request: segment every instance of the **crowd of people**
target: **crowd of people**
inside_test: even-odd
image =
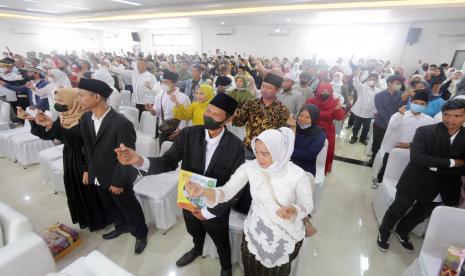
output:
[[[409,239],[409,232],[430,215],[436,204],[432,200],[441,194],[442,204],[456,207],[464,193],[461,176],[465,174],[465,79],[462,71],[445,64],[437,65],[419,62],[417,70],[410,76],[405,75],[402,67],[374,59],[360,59],[355,63],[353,55],[347,63],[340,57],[332,66],[324,60],[274,57],[270,59],[217,52],[215,56],[204,54],[153,55],[77,52],[62,54],[28,52],[26,56],[12,53],[8,48],[0,62],[0,99],[11,104],[13,127],[29,120],[32,134],[44,139],[56,139],[63,142],[64,180],[72,222],[93,232],[114,223],[114,230],[103,235],[103,239],[113,239],[129,231],[136,239],[135,254],[141,254],[146,248],[148,231],[140,204],[135,197],[132,186],[136,177],[176,170],[180,161],[182,169],[217,179],[217,189],[207,189],[195,183],[186,183],[186,190],[191,197],[207,197],[208,207],[182,211],[187,230],[193,239],[194,247],[175,263],[180,267],[188,265],[201,255],[206,233],[210,235],[217,248],[221,266],[221,275],[232,275],[228,219],[232,208],[247,215],[241,247],[245,275],[289,275],[292,261],[297,257],[304,238],[315,232],[309,217],[313,209],[312,184],[318,155],[327,144],[325,174],[331,173],[335,150],[336,134],[335,122],[347,121],[347,128],[353,128],[349,144],[372,142],[370,163],[381,160],[376,169],[372,187],[376,188],[382,182],[390,151],[395,148],[410,149],[411,159],[399,182],[396,197],[383,219],[377,240],[378,249],[388,250],[390,233],[397,222],[396,234],[403,247],[411,251],[415,250]],[[156,134],[160,144],[166,141],[174,142],[164,156],[141,156],[135,152],[136,133],[133,124],[119,112],[122,90],[130,91],[132,102],[139,112],[139,119],[145,110],[157,117]],[[45,114],[47,110],[58,113],[58,119],[54,121]]]

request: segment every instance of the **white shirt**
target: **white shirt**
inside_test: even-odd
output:
[[[212,157],[218,146],[225,132],[224,127],[221,132],[217,137],[211,138],[208,132],[208,130],[205,130],[206,151],[204,174],[208,168],[211,161]],[[139,167],[135,166],[136,169],[142,170],[147,172],[150,166],[150,162],[147,157],[143,157],[143,162],[142,166]],[[202,216],[207,219],[211,219],[217,217],[210,212],[209,212],[207,208],[202,208],[201,210]]]
[[[163,106],[163,119],[166,120],[173,119],[174,117],[173,111],[176,104],[171,100],[170,96],[167,92],[163,91],[155,96],[153,109],[157,112],[156,115],[162,120],[161,110],[162,112],[162,104]],[[187,108],[191,103],[189,97],[185,94],[180,92],[177,87],[173,93],[179,102]],[[177,129],[181,129],[187,126],[188,121],[182,120],[179,125]]]
[[[434,124],[434,120],[429,116],[423,113],[416,115],[410,111],[406,111],[404,115],[398,112],[392,115],[388,124],[385,135],[382,142],[380,151],[382,157],[386,152],[388,153],[399,143],[411,143],[417,129],[422,126]]]
[[[17,99],[16,92],[7,88],[3,86],[0,86],[0,96],[5,96],[7,101],[9,102],[13,102],[17,101]],[[13,72],[10,72],[6,74],[4,73],[0,73],[0,77],[4,79],[5,80],[10,81],[21,80],[22,78],[22,76]]]
[[[96,117],[95,114],[92,114],[91,120],[92,119],[94,123],[94,127],[96,136],[98,135],[98,132],[102,123],[104,119],[111,109],[110,106],[107,111],[99,118]],[[98,181],[96,176],[95,178],[95,185],[100,186],[100,185]]]
[[[355,76],[353,80],[353,85],[357,92],[357,100],[353,107],[351,111],[356,115],[363,118],[373,118],[376,111],[374,100],[375,94],[382,90],[377,89],[376,86],[372,88],[366,84],[362,84],[360,80],[359,76]]]
[[[112,71],[123,76],[127,78],[131,77],[132,82],[133,94],[131,100],[133,103],[140,104],[150,103],[153,104],[154,97],[160,92],[161,88],[159,83],[154,75],[147,71],[141,73],[137,70],[123,70],[118,67],[113,67]],[[147,88],[146,84],[149,84],[151,88]]]

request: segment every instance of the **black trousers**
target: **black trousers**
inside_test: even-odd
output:
[[[145,106],[144,104],[136,104],[136,107],[139,111],[139,118],[138,116],[139,122],[141,117],[142,112],[146,111]]]
[[[353,135],[353,137],[358,138],[358,134],[361,127],[362,129],[360,137],[360,141],[365,141],[367,140],[367,136],[369,131],[371,122],[371,118],[363,118],[358,116],[354,114],[355,119],[354,120],[354,124],[352,129]],[[363,129],[362,127],[363,125]]]
[[[133,92],[133,88],[132,85],[125,85],[125,90],[127,90],[131,92],[132,93]]]
[[[383,158],[383,162],[379,172],[378,173],[377,177],[378,183],[381,183],[383,180],[384,175],[386,168],[389,156],[389,153],[385,153],[384,157]]]
[[[373,132],[372,151],[372,156],[374,159],[376,155],[379,150],[385,134],[386,133],[386,129],[380,127],[376,124],[374,122],[373,127]]]
[[[232,269],[231,258],[231,252],[229,234],[229,210],[222,216],[207,220],[200,221],[188,211],[183,209],[183,215],[188,233],[193,237],[194,249],[201,254],[203,251],[203,247],[206,233],[208,233],[216,246],[222,269],[227,270]]]
[[[394,201],[388,209],[385,214],[381,225],[378,231],[383,235],[388,236],[398,221],[396,232],[401,236],[406,236],[419,224],[429,217],[433,211],[440,203],[434,202],[420,202],[412,199],[401,193],[397,192]]]
[[[148,229],[146,225],[144,215],[140,204],[136,198],[132,187],[126,188],[124,190],[121,194],[117,195],[112,193],[107,189],[100,186],[96,186],[98,191],[106,212],[110,215],[114,222],[115,230],[125,231],[129,231],[132,235],[138,239],[147,237]]]
[[[348,120],[348,126],[351,127],[354,125],[355,117],[355,116],[351,111],[351,113]]]

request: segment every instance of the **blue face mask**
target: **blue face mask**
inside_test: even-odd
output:
[[[410,108],[411,111],[415,113],[421,113],[425,110],[426,106],[421,105],[413,103],[411,103]]]

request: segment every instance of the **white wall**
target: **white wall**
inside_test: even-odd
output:
[[[0,47],[2,52],[7,45],[14,53],[25,55],[27,51],[33,50],[37,52],[41,52],[48,53],[53,50],[57,50],[58,52],[62,53],[66,50],[70,51],[75,50],[88,50],[95,51],[101,49],[102,45],[100,37],[102,36],[101,31],[81,29],[66,29],[58,27],[42,26],[14,23],[2,20],[0,20],[1,24],[0,33]]]

